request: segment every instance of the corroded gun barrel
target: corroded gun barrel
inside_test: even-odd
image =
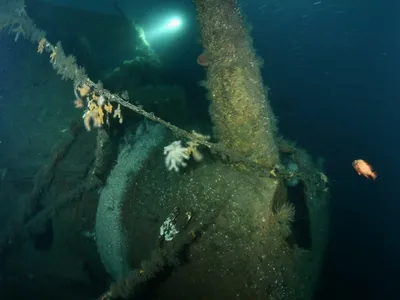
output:
[[[236,0],[194,0],[196,7],[202,42],[205,53],[209,61],[209,65],[207,69],[207,77],[209,92],[209,97],[211,101],[210,113],[214,123],[216,136],[225,146],[246,156],[252,160],[268,167],[274,166],[278,161],[278,152],[274,137],[276,129],[273,114],[268,103],[267,95],[264,88],[260,72],[260,62],[255,53],[251,39],[246,28]]]

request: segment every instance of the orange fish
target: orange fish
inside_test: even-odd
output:
[[[359,159],[353,161],[352,165],[356,171],[357,171],[358,175],[362,175],[367,178],[371,178],[375,180],[377,177],[377,175],[375,171],[374,173],[372,166],[365,161],[361,159]]]
[[[205,67],[205,68],[209,66],[210,62],[209,57],[206,52],[204,52],[200,54],[197,58],[197,62],[200,66]]]

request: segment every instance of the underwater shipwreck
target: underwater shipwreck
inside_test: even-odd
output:
[[[316,288],[328,237],[328,181],[319,162],[298,146],[280,135],[260,72],[261,61],[256,55],[249,32],[236,0],[193,0],[196,12],[200,42],[204,52],[197,58],[206,75],[207,91],[203,101],[208,101],[211,123],[210,130],[202,130],[190,120],[181,121],[187,107],[184,88],[163,84],[162,80],[142,79],[161,68],[156,55],[142,37],[139,26],[116,17],[103,18],[100,26],[97,14],[52,6],[34,1],[2,1],[0,5],[0,33],[14,41],[25,40],[30,42],[24,51],[48,67],[56,81],[70,88],[70,94],[65,93],[73,113],[62,115],[71,122],[60,138],[51,139],[51,153],[37,169],[31,185],[18,196],[19,210],[11,216],[0,232],[0,283],[3,299],[137,299],[311,299]],[[46,34],[51,26],[50,11],[83,20],[79,27],[92,26],[86,36],[106,35],[110,49],[125,47],[118,44],[122,38],[104,27],[120,26],[119,32],[129,31],[134,41],[135,56],[106,74],[94,71],[95,61],[81,66],[83,52],[88,56],[93,51],[87,38],[81,38],[81,52],[66,45],[71,28]],[[1,188],[7,190],[9,175],[4,174]]]

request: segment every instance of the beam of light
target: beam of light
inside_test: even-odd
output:
[[[146,38],[150,43],[157,42],[161,39],[167,38],[167,37],[172,35],[178,31],[182,27],[183,23],[181,18],[177,17],[168,17],[170,18],[166,18],[162,19],[159,23],[152,24],[145,27],[145,32]]]
[[[178,18],[174,18],[170,20],[167,25],[167,28],[171,29],[174,28],[178,28],[181,24],[181,20]]]

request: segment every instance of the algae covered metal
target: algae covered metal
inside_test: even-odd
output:
[[[209,97],[211,101],[210,113],[215,127],[215,133],[225,146],[244,155],[261,164],[270,167],[275,165],[278,161],[278,153],[274,138],[276,133],[275,120],[264,89],[260,72],[260,61],[257,57],[253,48],[251,39],[246,29],[239,9],[235,0],[220,1],[206,0],[194,0],[195,3],[203,48],[209,62],[207,69],[207,84],[209,88]]]

